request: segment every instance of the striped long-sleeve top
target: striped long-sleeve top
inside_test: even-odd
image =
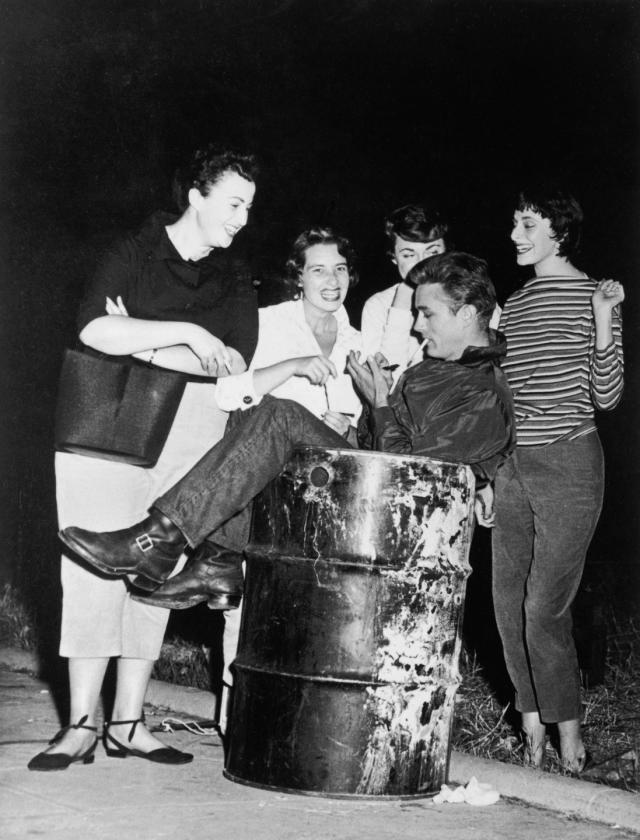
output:
[[[594,409],[607,410],[614,408],[621,398],[623,387],[623,362],[621,318],[617,309],[613,313],[613,342],[601,352],[595,348],[595,328],[591,300],[597,281],[588,278],[534,277],[507,300],[500,321],[500,329],[507,338],[507,356],[502,366],[507,376],[514,398],[518,445],[525,446],[547,445],[561,439],[575,439],[595,429]]]

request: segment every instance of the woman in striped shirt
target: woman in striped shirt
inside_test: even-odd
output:
[[[511,235],[519,266],[533,266],[534,275],[507,301],[499,324],[507,339],[507,358],[503,365],[514,397],[518,442],[516,450],[499,471],[495,484],[495,515],[489,499],[485,524],[496,523],[493,538],[493,596],[506,664],[516,692],[516,705],[522,716],[526,762],[540,768],[545,756],[546,724],[557,724],[562,765],[571,773],[581,773],[587,757],[580,730],[580,684],[570,611],[583,571],[585,556],[601,510],[604,478],[603,454],[594,419],[595,410],[611,410],[619,402],[623,387],[623,362],[619,306],[625,297],[622,285],[611,280],[595,281],[571,263],[579,241],[583,210],[572,196],[557,190],[520,193]]]

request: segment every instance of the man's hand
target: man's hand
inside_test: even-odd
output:
[[[350,351],[345,368],[352,378],[355,386],[364,400],[372,407],[380,407],[388,405],[388,395],[392,387],[393,379],[391,372],[385,369],[388,363],[382,353],[377,353],[375,357],[369,356],[364,364],[360,362],[360,353],[356,351]]]
[[[351,377],[357,390],[361,396],[369,405],[373,405],[373,401],[375,396],[375,390],[373,382],[373,375],[369,367],[360,362],[360,353],[353,350],[349,352],[346,363],[346,370]]]
[[[495,524],[494,495],[492,485],[487,485],[476,492],[475,501],[475,513],[478,524],[488,528],[493,528]]]

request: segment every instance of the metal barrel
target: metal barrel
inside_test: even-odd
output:
[[[298,450],[281,474],[255,500],[251,538],[247,553],[244,611],[236,660],[224,774],[233,781],[282,791],[342,797],[413,797],[436,793],[447,777],[454,698],[459,682],[460,633],[473,520],[474,477],[469,467],[429,459],[352,450],[329,450],[310,447]]]

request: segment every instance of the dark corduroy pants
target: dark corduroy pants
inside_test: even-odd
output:
[[[604,461],[598,433],[593,432],[572,441],[561,441],[542,447],[517,447],[516,451],[500,469],[495,484],[496,525],[493,534],[493,595],[496,618],[503,645],[506,664],[516,693],[516,706],[520,712],[538,712],[543,722],[550,723],[581,718],[579,669],[572,631],[571,607],[581,579],[586,553],[601,511],[604,481]]]

